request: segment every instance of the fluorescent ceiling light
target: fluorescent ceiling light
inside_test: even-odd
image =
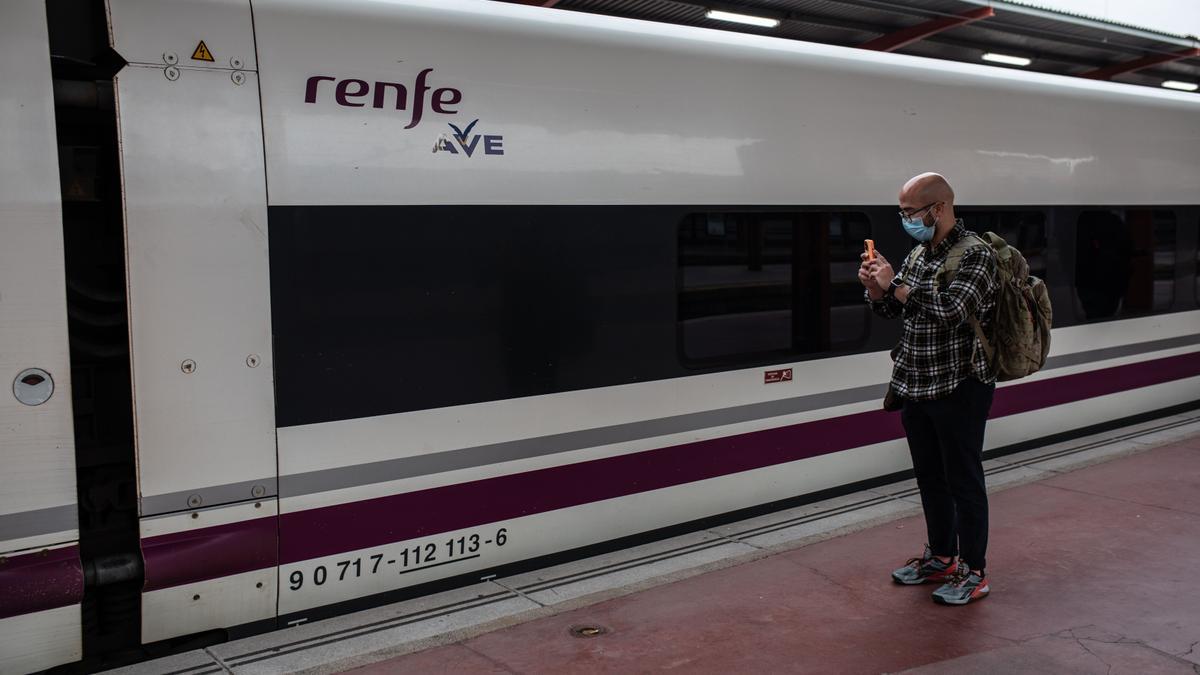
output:
[[[989,52],[982,55],[982,60],[993,62],[1025,67],[1031,64],[1032,60],[1028,58]]]
[[[708,10],[706,14],[706,18],[771,28],[777,27],[780,23],[780,20],[772,18],[762,17],[717,10]]]
[[[1197,83],[1170,80],[1162,82],[1161,86],[1167,88],[1185,91],[1195,91],[1200,88],[1200,87]]]

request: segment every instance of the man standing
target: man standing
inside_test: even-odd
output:
[[[994,393],[995,375],[971,324],[972,317],[987,327],[995,304],[997,263],[992,247],[972,233],[954,216],[954,192],[943,176],[929,172],[910,179],[898,194],[902,226],[919,244],[896,274],[881,254],[871,260],[864,254],[859,276],[873,311],[886,318],[903,317],[902,341],[893,351],[892,391],[904,402],[901,413],[923,506],[928,539],[923,555],[912,559],[891,574],[895,582],[908,585],[941,581],[932,598],[942,604],[963,605],[989,594],[985,560],[988,532],[988,504],[981,456],[985,425]],[[951,256],[960,262],[950,283],[940,273]]]

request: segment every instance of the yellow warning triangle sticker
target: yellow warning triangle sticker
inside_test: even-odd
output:
[[[214,62],[215,59],[203,40],[201,40],[195,49],[191,57],[194,60],[198,60],[210,62]]]

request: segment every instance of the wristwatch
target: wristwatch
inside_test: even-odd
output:
[[[893,298],[896,290],[905,283],[899,276],[895,276],[885,291],[884,296],[887,298]]]

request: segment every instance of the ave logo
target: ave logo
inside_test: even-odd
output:
[[[447,124],[453,131],[453,135],[443,132],[438,138],[433,147],[433,153],[447,153],[455,155],[464,155],[469,158],[478,152],[485,155],[504,155],[503,136],[499,135],[493,135],[471,134],[479,120],[476,119],[462,129],[452,123]]]

